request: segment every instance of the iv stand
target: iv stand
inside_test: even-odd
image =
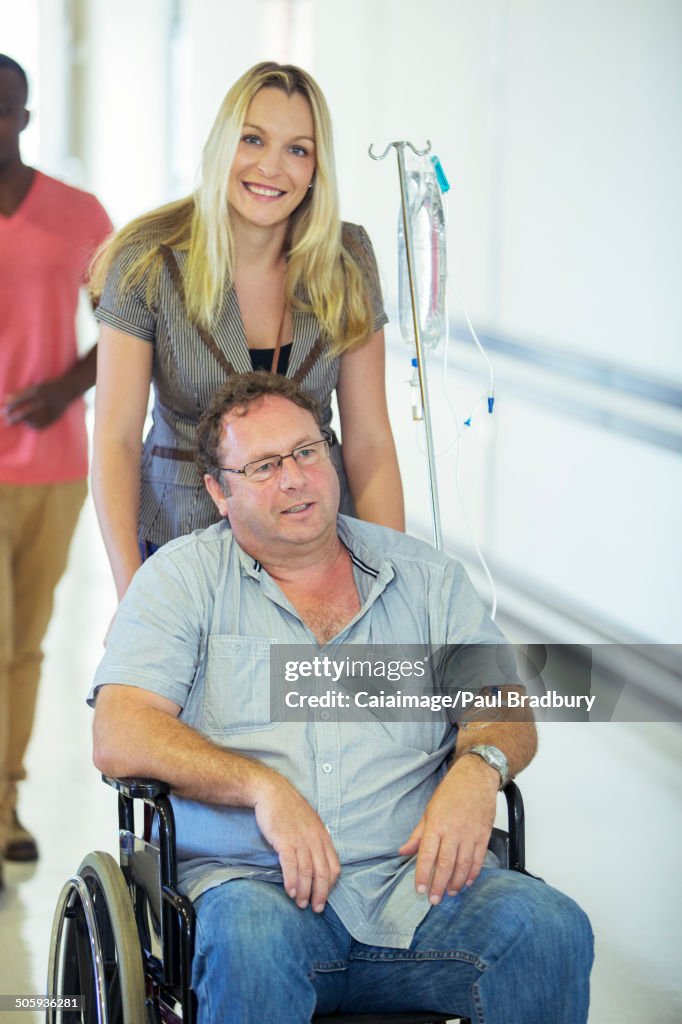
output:
[[[369,156],[374,160],[383,161],[391,148],[395,148],[397,157],[400,183],[402,213],[406,254],[419,380],[424,421],[434,538],[434,544],[437,549],[442,550],[442,536],[437,486],[437,480],[429,402],[425,359],[421,335],[420,319],[414,262],[411,227],[408,216],[407,193],[404,151],[407,145],[417,156],[427,155],[431,148],[431,143],[427,140],[426,149],[418,150],[408,141],[396,141],[389,143],[382,155],[375,155],[373,144],[369,148]]]

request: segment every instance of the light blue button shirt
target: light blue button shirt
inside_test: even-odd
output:
[[[231,751],[257,758],[289,779],[314,808],[330,832],[342,866],[341,876],[330,896],[331,905],[354,937],[367,944],[406,947],[430,905],[414,888],[415,860],[396,853],[411,833],[444,772],[456,738],[456,727],[443,711],[416,722],[369,713],[360,721],[335,720],[335,714],[314,713],[305,721],[285,721],[271,717],[270,670],[272,645],[295,645],[311,657],[347,645],[413,644],[429,646],[506,643],[487,615],[461,564],[422,542],[386,528],[339,516],[338,535],[351,553],[362,609],[323,649],[269,574],[239,547],[225,522],[167,544],[141,567],[119,609],[88,699],[93,705],[97,688],[108,683],[141,687],[167,698],[181,706],[180,720]],[[252,809],[200,804],[175,797],[180,882],[191,898],[231,878],[250,877],[281,881],[277,855],[258,829]],[[500,685],[509,680],[507,664],[498,679],[464,679],[461,686]]]

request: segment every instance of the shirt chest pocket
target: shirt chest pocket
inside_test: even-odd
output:
[[[272,642],[269,638],[225,635],[211,635],[208,640],[202,714],[202,732],[214,736],[226,736],[272,728],[279,723],[271,720],[270,687],[270,649]]]

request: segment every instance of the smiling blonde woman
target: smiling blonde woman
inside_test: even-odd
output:
[[[226,95],[204,149],[201,182],[195,194],[140,217],[123,229],[99,255],[92,280],[101,332],[98,359],[93,475],[95,502],[120,598],[145,554],[178,535],[208,526],[217,516],[192,462],[197,422],[213,391],[232,373],[264,368],[292,378],[321,403],[326,429],[331,424],[331,394],[336,391],[344,445],[331,449],[341,483],[341,511],[403,530],[402,488],[385,398],[383,327],[386,321],[372,246],[363,228],[340,221],[330,118],[325,100],[314,79],[296,66],[261,63],[242,76]],[[140,450],[150,384],[154,387],[153,425]]]

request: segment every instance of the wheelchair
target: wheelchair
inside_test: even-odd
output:
[[[194,936],[194,914],[192,902],[178,889],[174,817],[167,783],[145,779],[117,779],[101,776],[118,794],[120,864],[109,853],[91,852],[61,890],[54,916],[49,957],[47,993],[53,1006],[47,1011],[46,1024],[196,1024],[196,999],[190,985]],[[523,800],[517,785],[510,781],[503,791],[506,800],[507,830],[493,828],[489,847],[503,867],[525,873],[525,826]],[[313,1024],[441,1024],[458,1015],[440,1010],[409,1013],[353,1014],[336,1013],[313,1017]],[[137,806],[142,828],[135,830],[135,810]]]

